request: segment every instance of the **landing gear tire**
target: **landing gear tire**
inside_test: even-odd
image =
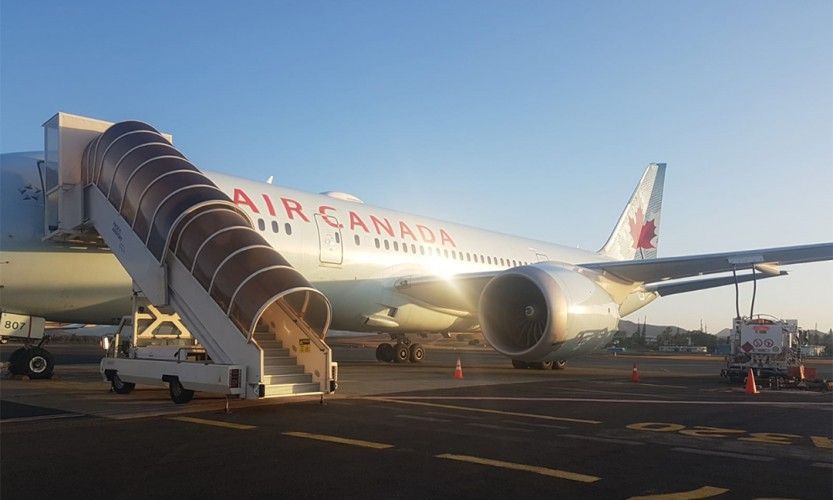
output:
[[[18,375],[25,375],[32,379],[48,379],[52,377],[54,369],[54,359],[51,353],[41,347],[33,346],[28,346],[16,350],[11,354],[9,371],[13,374]]]
[[[169,383],[169,391],[171,399],[174,403],[179,404],[183,404],[188,403],[192,399],[194,395],[194,391],[192,390],[185,389],[179,381],[180,380],[171,380]]]
[[[408,346],[402,343],[397,343],[394,347],[394,358],[393,358],[396,363],[401,363],[409,361],[410,354]]]
[[[543,362],[534,362],[528,363],[528,367],[532,369],[541,370],[547,370],[551,369],[553,365],[553,361],[547,361]]]
[[[530,363],[524,362],[525,361],[515,360],[513,358],[512,363],[513,367],[517,369],[526,369],[530,368]]]
[[[127,382],[122,381],[118,376],[119,375],[114,374],[111,379],[111,386],[113,391],[118,394],[128,394],[135,389],[135,383]]]
[[[552,365],[552,369],[555,370],[562,370],[566,368],[567,361],[565,360],[555,360]]]
[[[423,347],[419,343],[415,343],[410,346],[409,350],[410,354],[409,353],[409,358],[412,363],[419,363],[423,361],[425,354]]]
[[[377,346],[376,353],[376,359],[379,361],[389,363],[393,361],[394,357],[394,348],[391,344],[387,343],[382,343]]]

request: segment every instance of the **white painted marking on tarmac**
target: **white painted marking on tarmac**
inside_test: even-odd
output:
[[[504,415],[518,417],[532,418],[553,421],[561,421],[591,424],[601,424],[601,421],[546,415],[497,410],[493,409],[451,405],[418,401],[409,401],[396,398],[367,397],[366,400],[381,401],[390,403],[401,404],[416,405],[434,407],[472,412]]]
[[[446,459],[489,466],[506,469],[524,471],[557,478],[587,483],[599,481],[602,478],[594,476],[544,467],[503,461],[484,458],[466,455],[446,454],[442,454],[435,457]]]
[[[730,491],[728,489],[709,486],[705,486],[695,490],[680,492],[675,492],[663,493],[655,495],[639,496],[631,497],[627,500],[691,500],[714,497]]]
[[[374,449],[384,449],[391,448],[394,446],[389,444],[334,436],[329,435],[317,434],[302,432],[283,432],[284,435],[294,437],[309,439],[326,442],[356,446]]]
[[[420,416],[414,415],[400,414],[395,416],[398,418],[408,419],[424,421],[439,422],[449,422],[448,419]]]
[[[532,429],[519,428],[515,427],[510,427],[498,425],[482,423],[474,422],[470,423],[467,423],[467,425],[485,428],[501,430],[509,431],[524,432],[532,432]]]
[[[833,463],[821,462],[817,462],[810,464],[814,467],[824,468],[833,469]]]
[[[430,400],[445,401],[517,401],[542,402],[582,402],[605,403],[652,404],[708,405],[731,406],[761,406],[784,407],[833,407],[833,402],[783,402],[761,401],[723,401],[701,400],[653,400],[631,399],[597,398],[538,397],[460,396],[397,396],[393,398],[367,397],[371,400],[407,402],[412,401]]]
[[[716,456],[741,459],[753,461],[769,462],[775,460],[775,458],[770,456],[751,455],[747,454],[708,450],[689,448],[672,448],[672,451],[675,451],[694,454],[712,456]]]
[[[660,384],[647,383],[643,382],[639,382],[638,385],[641,386],[647,386],[656,387],[669,388],[688,389],[687,386],[674,385]],[[633,385],[633,382],[623,382],[599,381],[592,381],[598,383],[602,383],[606,385]]]
[[[555,429],[563,430],[565,429],[569,429],[569,427],[565,426],[550,424],[543,424],[523,422],[519,421],[505,420],[503,422],[511,424],[527,426],[542,428]]]
[[[599,437],[595,436],[589,436],[570,434],[560,434],[557,436],[562,437],[591,441],[611,443],[627,445],[643,445],[646,444],[642,442],[620,439]]]
[[[43,421],[48,420],[59,419],[74,418],[88,416],[83,414],[69,413],[64,413],[60,414],[56,414],[46,415],[27,417],[23,417],[4,419],[0,420],[0,423],[5,424],[9,423],[22,422]]]
[[[173,420],[198,424],[240,430],[248,430],[255,429],[257,426],[243,424],[205,419],[185,416],[178,416],[174,417],[169,417],[170,420]]]

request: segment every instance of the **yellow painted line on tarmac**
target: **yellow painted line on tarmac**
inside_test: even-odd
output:
[[[233,429],[242,430],[248,430],[255,429],[257,426],[218,421],[193,417],[181,416],[177,416],[175,417],[169,417],[169,419],[179,421],[199,424]]]
[[[423,406],[466,411],[513,416],[540,419],[544,420],[569,422],[591,424],[601,424],[602,422],[594,420],[580,419],[537,414],[533,414],[517,412],[462,406],[406,400],[387,398],[379,398],[371,397],[366,399],[385,402]]]
[[[496,460],[467,455],[447,454],[442,454],[435,457],[445,459],[490,466],[499,468],[529,472],[551,477],[587,483],[599,481],[602,478],[594,476],[545,467]]]
[[[639,496],[630,497],[628,500],[641,500],[658,499],[681,500],[688,500],[708,498],[723,494],[729,491],[728,489],[709,486],[705,486],[703,487],[689,491],[673,493],[664,493],[655,495]]]
[[[316,440],[320,441],[336,443],[362,447],[376,449],[384,449],[391,448],[394,446],[389,444],[353,439],[327,435],[307,433],[305,432],[285,432],[282,434],[289,436]]]

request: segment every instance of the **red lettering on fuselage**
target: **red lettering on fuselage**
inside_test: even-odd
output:
[[[427,244],[436,244],[437,238],[433,230],[423,224],[414,224],[417,230],[416,234],[406,222],[399,220],[399,238],[403,239],[410,238],[414,241],[421,241]],[[286,197],[280,197],[283,207],[289,220],[296,220],[296,216],[309,224],[310,220],[306,215],[300,202]],[[392,238],[396,237],[393,226],[389,219],[370,214],[365,216],[369,218],[373,225],[376,233],[381,236],[387,235]],[[234,187],[233,196],[233,202],[238,206],[246,206],[253,214],[260,214],[258,207],[244,190]],[[332,206],[322,205],[317,208],[325,222],[332,227],[339,228],[345,228],[344,224],[340,224],[334,213],[339,210]],[[350,231],[360,228],[366,233],[370,233],[368,226],[357,212],[350,210],[348,214]],[[450,246],[456,248],[456,243],[445,229],[439,228],[440,246]],[[261,195],[268,213],[271,217],[277,217],[276,209],[269,194],[263,193]]]
[[[256,206],[244,191],[235,187],[233,195],[233,201],[237,206],[244,205],[248,206],[251,211],[256,214],[259,214],[259,210]]]
[[[405,235],[407,235],[415,241],[417,241],[417,239],[415,235],[412,231],[404,221],[400,221],[399,223],[400,229],[400,236],[403,240],[405,237]]]
[[[387,218],[384,218],[384,223],[376,217],[374,215],[370,215],[370,219],[374,226],[377,234],[381,235],[380,225],[391,238],[395,236],[392,226],[390,222]]]
[[[295,200],[287,198],[282,197],[281,200],[286,212],[289,219],[294,220],[294,213],[297,213],[305,222],[309,222],[309,220],[303,212],[302,206]]]
[[[370,232],[368,228],[357,213],[353,211],[349,211],[350,228],[352,231],[356,227],[361,227],[366,233]]]
[[[262,196],[266,205],[269,215],[276,217],[276,212],[273,205],[272,201],[268,194],[263,193]]]
[[[444,229],[440,228],[440,231],[441,243],[444,247],[446,242],[450,243],[451,245],[452,246],[456,248],[456,244],[455,243],[449,235]]]
[[[331,215],[327,215],[326,211],[335,211],[336,209],[330,206],[323,205],[319,207],[319,213],[322,214],[322,217],[325,222],[332,227],[337,228],[343,228],[342,224],[337,223],[337,218]]]
[[[434,234],[430,229],[423,225],[417,224],[416,226],[422,238],[425,243],[433,243],[437,240]]]

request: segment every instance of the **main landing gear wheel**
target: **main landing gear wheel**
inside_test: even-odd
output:
[[[389,363],[393,361],[394,357],[394,349],[392,345],[388,343],[382,343],[377,346],[376,353],[376,359],[379,361]]]
[[[423,347],[419,343],[414,343],[409,347],[410,355],[410,361],[413,363],[419,363],[423,361],[425,354]]]
[[[562,370],[566,368],[567,361],[565,360],[557,360],[552,364],[552,369],[557,370]]]
[[[408,346],[403,343],[397,343],[394,347],[394,362],[399,363],[407,362],[410,357],[410,352]]]
[[[41,347],[33,346],[27,346],[18,349],[11,354],[9,371],[13,374],[18,375],[25,375],[32,379],[48,379],[52,377],[54,369],[54,359],[51,353]]]
[[[169,382],[169,390],[170,396],[173,402],[177,404],[183,404],[188,403],[192,399],[194,395],[194,391],[192,390],[185,389],[179,381],[175,379]]]
[[[118,394],[128,394],[135,389],[135,383],[125,382],[120,379],[117,374],[114,374],[111,379],[111,384],[112,390]]]
[[[541,370],[546,370],[551,369],[553,365],[553,361],[546,361],[542,362],[534,362],[528,363],[528,367],[532,369]]]

